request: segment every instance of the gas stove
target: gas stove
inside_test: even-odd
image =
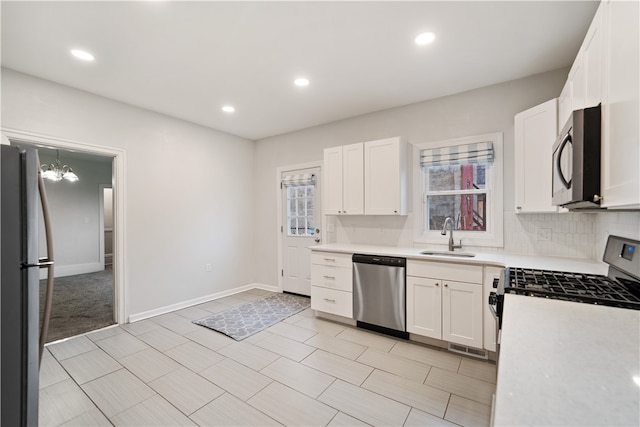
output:
[[[597,304],[630,309],[640,309],[640,281],[621,278],[611,278],[607,276],[534,269],[516,268],[511,267],[505,270],[505,280],[504,293],[514,294],[585,303]]]
[[[610,266],[607,276],[574,272],[568,272],[510,266],[506,268],[502,279],[494,283],[495,292],[489,294],[489,305],[498,321],[498,328],[502,327],[502,314],[505,294],[510,294],[559,300],[629,309],[640,310],[640,256],[635,253],[640,251],[640,241],[628,239],[617,236],[609,236],[604,255],[602,260]]]

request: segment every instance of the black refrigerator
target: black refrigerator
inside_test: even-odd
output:
[[[39,363],[40,359],[39,290],[39,269],[45,264],[52,264],[46,259],[39,258],[38,211],[40,207],[39,182],[42,192],[44,187],[38,175],[39,171],[37,151],[31,148],[22,149],[15,146],[1,145],[0,164],[0,213],[1,232],[0,237],[0,319],[1,387],[0,426],[38,426]],[[46,194],[43,203],[46,210]]]

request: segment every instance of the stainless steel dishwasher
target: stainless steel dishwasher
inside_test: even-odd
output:
[[[401,338],[408,339],[409,335],[406,331],[406,258],[354,254],[352,258],[353,266],[353,313],[358,327],[372,330]]]

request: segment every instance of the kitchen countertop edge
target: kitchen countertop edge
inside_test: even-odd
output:
[[[423,255],[419,252],[426,250],[422,248],[398,247],[387,246],[365,245],[331,243],[311,246],[311,251],[352,254],[356,253],[363,254],[402,257],[413,260],[486,266],[531,268],[573,272],[577,272],[585,274],[598,274],[607,275],[608,265],[601,261],[590,259],[554,257],[501,253],[490,253],[474,252],[476,257],[456,257],[433,255]]]

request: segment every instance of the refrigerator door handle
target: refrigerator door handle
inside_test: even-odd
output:
[[[54,265],[54,261],[49,259],[50,258],[39,258],[38,263],[32,264],[22,263],[21,267],[24,269],[29,268],[37,267],[42,268],[49,268],[49,266]]]
[[[39,360],[41,364],[44,348],[48,334],[49,323],[51,311],[54,280],[54,261],[53,242],[47,196],[41,171],[39,169],[38,174],[38,187],[42,209],[46,241],[47,252],[48,258],[39,258],[38,267],[48,269],[47,276],[47,283],[45,300],[43,314],[42,323],[39,340]],[[38,157],[38,164],[40,164]]]

